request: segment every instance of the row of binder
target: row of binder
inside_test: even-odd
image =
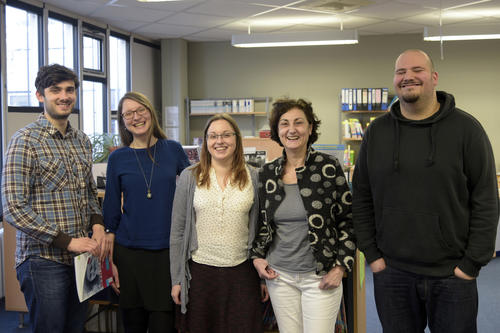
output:
[[[254,112],[254,99],[218,99],[214,100],[190,100],[190,114],[208,114],[228,112]]]
[[[380,110],[387,110],[388,104],[388,88],[342,88],[341,95],[342,111],[357,111],[361,110],[365,111]]]

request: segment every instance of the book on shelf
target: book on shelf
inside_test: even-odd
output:
[[[351,119],[347,119],[342,121],[343,127],[344,138],[357,139],[362,139],[363,135],[364,135],[364,131],[359,120],[360,119],[352,118]]]

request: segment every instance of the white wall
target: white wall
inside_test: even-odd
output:
[[[146,95],[151,101],[158,112],[161,110],[161,83],[160,58],[161,54],[159,49],[134,42],[131,45],[132,71],[131,90],[140,92]]]
[[[427,52],[434,60],[439,76],[438,89],[447,91],[455,95],[457,106],[472,114],[482,123],[491,140],[496,158],[497,170],[500,170],[500,107],[496,101],[500,85],[500,44],[495,41],[477,41],[449,42],[444,44],[444,60],[440,60],[440,52],[439,43],[422,41],[422,35],[410,35],[362,36],[358,45],[251,49],[240,49],[231,47],[230,43],[212,42],[188,43],[189,93],[190,98],[270,96],[274,99],[286,95],[293,98],[302,97],[309,99],[322,122],[320,129],[321,134],[318,143],[338,143],[339,119],[339,95],[341,87],[389,87],[393,93],[392,84],[394,61],[401,52],[409,48],[420,48]],[[191,136],[198,136],[202,128],[204,121],[197,119],[191,123]],[[241,127],[249,125],[239,122]]]
[[[38,119],[39,113],[33,113],[11,112],[7,112],[7,125],[6,127],[7,133],[6,137],[7,139],[4,145],[5,149],[6,149],[9,143],[12,136],[17,130]],[[79,128],[79,114],[71,114],[69,119],[71,126],[76,127],[74,128]]]

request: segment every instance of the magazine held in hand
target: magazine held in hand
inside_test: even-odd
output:
[[[78,295],[80,302],[84,301],[110,285],[113,279],[111,264],[107,258],[101,262],[98,257],[93,256],[87,252],[79,255],[74,258],[75,272]]]

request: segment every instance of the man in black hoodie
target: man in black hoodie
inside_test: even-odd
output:
[[[377,310],[385,333],[423,332],[427,324],[432,332],[477,332],[476,323],[478,301],[476,279],[482,266],[486,265],[493,255],[499,212],[495,164],[489,139],[481,125],[474,117],[455,107],[454,97],[446,92],[436,91],[438,75],[429,56],[421,50],[407,50],[400,55],[395,63],[394,87],[399,99],[391,108],[390,113],[376,119],[367,129],[360,150],[353,178],[353,212],[355,232],[360,250],[363,251],[374,274],[374,287]]]

